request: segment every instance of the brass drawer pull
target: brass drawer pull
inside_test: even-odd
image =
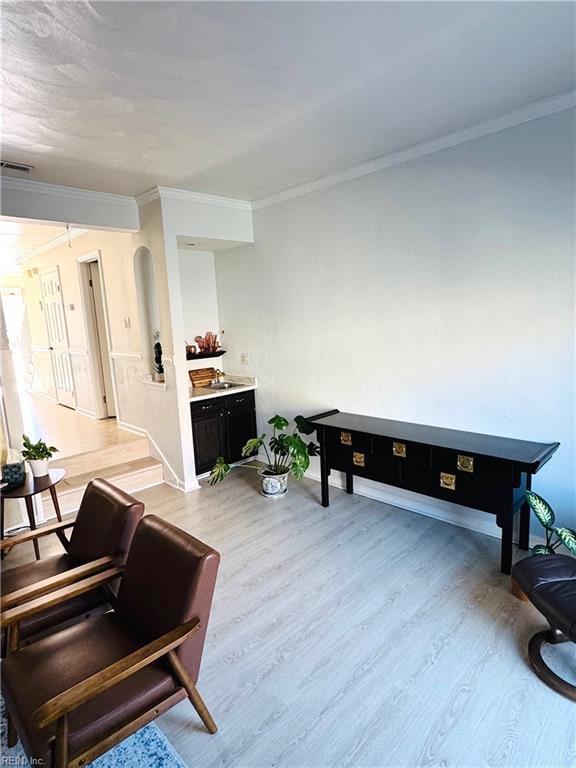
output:
[[[454,490],[456,489],[456,476],[452,474],[440,472],[440,486],[445,489]]]
[[[349,446],[353,445],[352,444],[352,437],[351,433],[345,432],[341,432],[340,435],[340,440],[341,444]]]
[[[393,455],[399,457],[405,458],[407,454],[406,448],[406,444],[398,442],[393,442]]]
[[[355,466],[364,467],[365,465],[365,454],[357,452],[353,452],[353,463]]]
[[[457,466],[459,470],[466,472],[473,473],[474,471],[474,458],[469,456],[461,455],[457,455]]]

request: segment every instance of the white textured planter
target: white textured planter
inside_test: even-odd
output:
[[[48,462],[47,458],[42,460],[28,460],[33,477],[43,477],[48,475]]]
[[[287,492],[288,472],[281,475],[274,475],[266,474],[266,470],[260,470],[259,473],[261,480],[261,491],[262,495],[268,498],[279,498],[284,496]]]

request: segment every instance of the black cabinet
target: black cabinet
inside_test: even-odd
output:
[[[192,413],[192,422],[196,472],[200,474],[211,469],[219,455],[224,455],[226,442],[225,413],[224,407],[220,407],[201,412]]]
[[[191,411],[196,469],[198,474],[210,471],[218,456],[223,456],[229,464],[242,460],[241,452],[247,440],[256,436],[256,419],[254,390],[231,395],[217,397],[191,404]]]

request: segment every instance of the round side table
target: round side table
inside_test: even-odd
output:
[[[5,489],[0,491],[0,537],[4,540],[4,499],[17,499],[24,498],[31,530],[37,529],[32,500],[33,496],[44,491],[49,490],[54,506],[58,520],[62,522],[61,514],[55,487],[64,477],[67,472],[63,469],[50,469],[48,475],[41,477],[34,477],[30,472],[26,473],[26,479],[23,484],[9,490]],[[38,540],[33,541],[36,559],[40,560],[40,554]]]

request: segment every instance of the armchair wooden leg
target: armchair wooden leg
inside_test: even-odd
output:
[[[14,747],[17,743],[18,739],[17,732],[10,714],[6,707],[7,733],[7,745],[9,748]]]
[[[10,654],[14,653],[19,650],[20,642],[20,634],[19,625],[16,621],[7,628],[7,653]]]
[[[183,665],[174,651],[170,651],[168,655],[170,662],[179,681],[186,691],[191,702],[208,731],[212,734],[216,733],[218,729],[208,709]]]
[[[14,623],[7,628],[7,653],[10,654],[16,652],[19,647],[19,623]],[[15,726],[8,710],[6,706],[7,732],[7,743],[8,747],[12,747],[16,745],[18,738]]]
[[[67,714],[57,720],[55,743],[54,746],[54,768],[67,768],[68,764],[68,727]]]

